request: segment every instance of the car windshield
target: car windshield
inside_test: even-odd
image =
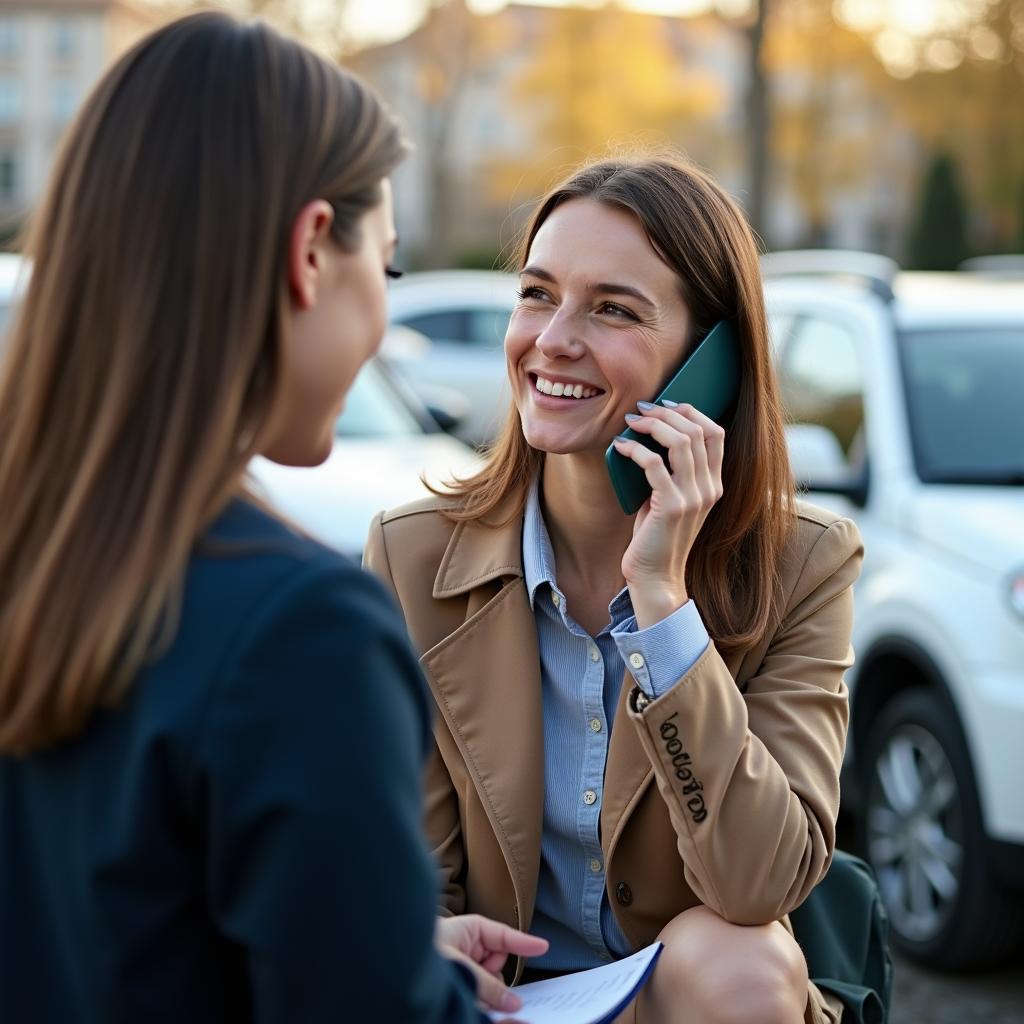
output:
[[[1024,322],[1018,327],[995,327],[905,331],[901,339],[912,437],[918,473],[923,481],[944,483],[1024,485],[1024,402],[1020,391],[1024,376]]]
[[[360,372],[347,395],[344,409],[335,425],[335,437],[384,437],[399,438],[422,434],[423,429],[412,412],[392,385],[376,362],[370,361]]]

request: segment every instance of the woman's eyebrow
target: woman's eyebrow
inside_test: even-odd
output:
[[[647,306],[652,310],[656,308],[655,303],[637,289],[629,285],[604,282],[591,285],[590,290],[597,293],[628,296]],[[531,265],[520,270],[520,276],[532,276],[551,283],[556,283],[555,277],[539,266]]]

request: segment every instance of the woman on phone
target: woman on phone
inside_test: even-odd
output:
[[[429,738],[426,698],[397,613],[382,588],[341,557],[295,533],[247,494],[245,468],[256,452],[290,465],[314,465],[330,452],[335,420],[355,375],[378,347],[385,325],[385,281],[395,244],[388,176],[406,149],[397,127],[378,100],[355,79],[266,27],[208,13],[180,20],[146,38],[104,76],[69,133],[30,235],[31,282],[6,345],[0,387],[0,1020],[44,1022],[477,1021],[473,984],[450,960],[481,977],[480,998],[500,1003],[504,988],[488,973],[510,952],[536,954],[545,944],[473,916],[436,925],[435,876],[420,837],[420,762]]]
[[[708,176],[678,157],[603,162],[580,169],[541,201],[525,233],[520,256],[521,293],[504,341],[514,406],[482,472],[443,495],[383,514],[371,527],[366,561],[397,594],[440,712],[428,782],[428,832],[443,871],[445,912],[477,911],[546,937],[551,946],[525,979],[597,966],[659,939],[666,945],[651,981],[621,1020],[652,1024],[736,1021],[777,1024],[839,1020],[840,1004],[813,985],[786,918],[822,878],[832,856],[848,710],[843,674],[850,663],[851,590],[862,556],[854,524],[795,500],[770,354],[756,246],[740,211]],[[718,423],[696,406],[649,404],[688,355],[719,321],[730,321],[739,340],[738,398]],[[614,440],[616,451],[642,469],[652,493],[634,517],[622,514],[606,468],[605,449],[627,426],[664,447],[666,460],[637,441]]]

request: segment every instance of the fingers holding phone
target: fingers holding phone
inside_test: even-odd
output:
[[[639,403],[640,415],[629,418],[629,427],[635,434],[648,436],[667,452],[668,467],[661,455],[639,441],[617,438],[613,443],[618,453],[642,468],[652,493],[637,515],[632,540],[623,557],[622,571],[630,590],[639,629],[646,628],[666,617],[688,600],[685,579],[688,555],[712,507],[723,496],[722,467],[724,458],[725,430],[694,407],[666,402],[662,405]]]

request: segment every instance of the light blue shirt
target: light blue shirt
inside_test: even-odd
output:
[[[708,644],[708,634],[692,600],[650,629],[638,630],[627,587],[622,589],[609,604],[609,622],[593,639],[574,620],[556,580],[554,556],[541,509],[539,480],[534,481],[526,504],[523,534],[523,561],[525,582],[536,624],[541,665],[545,771],[545,799],[539,885],[531,932],[550,940],[547,954],[530,963],[543,970],[572,970],[594,967],[632,952],[614,918],[607,895],[599,828],[609,736],[625,670],[629,669],[638,684],[652,699],[666,692],[694,665]],[[643,667],[630,666],[629,657],[636,652],[643,656]]]

